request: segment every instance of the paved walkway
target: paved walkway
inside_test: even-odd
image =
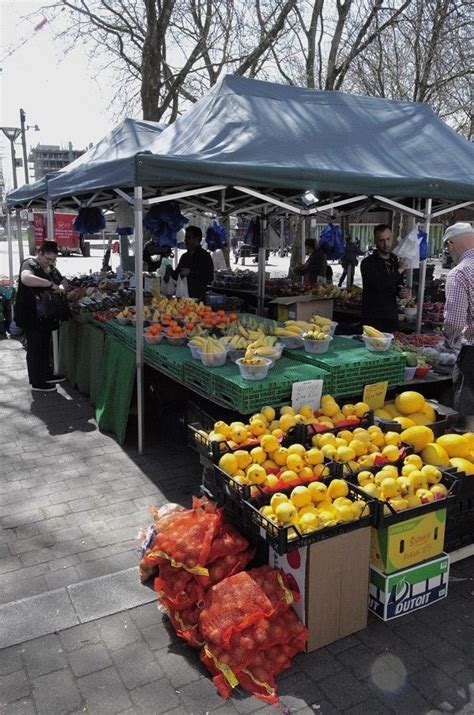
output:
[[[320,713],[425,715],[429,713],[474,713],[474,557],[452,566],[448,598],[434,606],[386,625],[372,617],[366,630],[313,653],[296,657],[293,668],[278,679],[283,706],[277,711],[244,694],[226,703],[219,697],[194,651],[178,640],[158,610],[153,593],[137,583],[137,531],[148,524],[147,504],[169,500],[187,503],[198,489],[200,473],[197,456],[178,441],[162,438],[140,458],[134,449],[120,448],[112,438],[97,431],[89,402],[66,384],[55,394],[34,394],[28,390],[24,353],[18,341],[0,340],[0,518],[0,714],[65,715],[69,713],[132,714],[276,713],[281,712]]]

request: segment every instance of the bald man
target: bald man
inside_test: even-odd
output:
[[[443,332],[447,346],[460,351],[453,373],[454,395],[454,406],[460,416],[459,426],[472,430],[474,426],[474,229],[471,224],[458,222],[447,229],[443,238],[445,244],[455,264],[446,280],[446,299]]]

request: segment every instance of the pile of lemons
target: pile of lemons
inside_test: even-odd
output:
[[[340,479],[333,479],[328,486],[321,482],[313,482],[307,485],[296,486],[288,496],[278,491],[270,498],[270,504],[260,507],[260,513],[276,525],[281,526],[291,525],[296,527],[300,533],[307,534],[321,529],[357,519],[369,513],[367,504],[362,500],[352,500],[349,496],[349,488],[346,482]],[[290,538],[296,538],[296,532],[292,529],[289,534]]]
[[[388,503],[395,511],[399,512],[438,500],[447,498],[448,489],[441,483],[442,473],[438,468],[432,465],[424,465],[420,456],[412,453],[406,457],[400,470],[394,465],[385,465],[378,471],[374,473],[365,469],[357,474],[357,480],[359,485],[369,496]],[[386,509],[386,513],[391,513],[390,509]]]

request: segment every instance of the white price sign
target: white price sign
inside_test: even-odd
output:
[[[303,405],[309,405],[315,410],[319,408],[320,404],[323,386],[323,380],[308,380],[299,382],[293,383],[292,390],[292,405],[293,409],[298,410]]]

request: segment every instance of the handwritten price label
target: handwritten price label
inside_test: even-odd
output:
[[[367,403],[371,409],[377,409],[383,407],[385,401],[388,385],[388,381],[384,381],[367,385],[364,387],[363,396],[363,402]]]
[[[319,408],[320,404],[323,386],[323,380],[308,380],[299,382],[293,383],[292,390],[292,405],[293,409],[298,410],[303,405],[309,405],[315,410]]]

